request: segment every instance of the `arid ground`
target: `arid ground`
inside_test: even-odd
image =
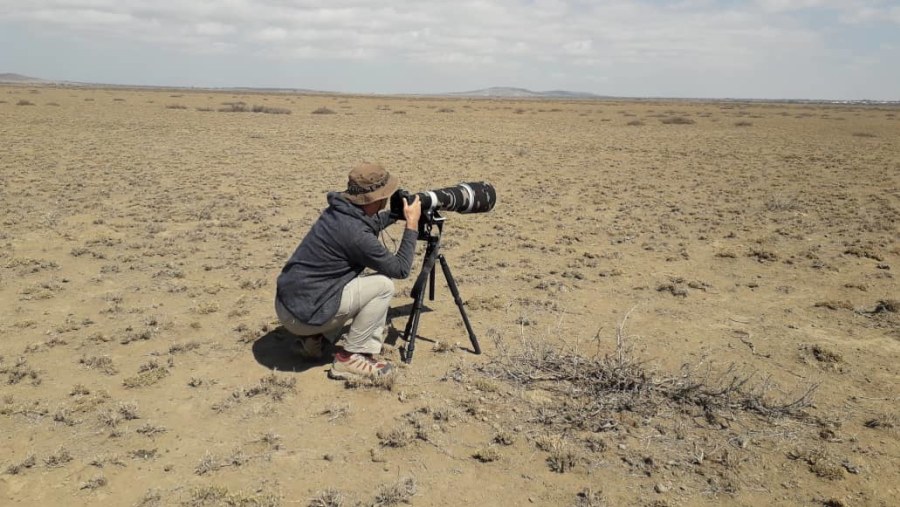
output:
[[[0,505],[315,505],[771,505],[890,506],[900,497],[900,109],[874,106],[718,102],[486,100],[8,86],[0,94]],[[310,365],[296,356],[273,311],[274,281],[284,262],[325,205],[324,193],[344,188],[349,167],[362,160],[382,162],[412,192],[483,180],[495,184],[499,203],[490,214],[448,214],[442,246],[484,353],[476,356],[442,274],[422,316],[414,361],[389,382],[346,384],[327,379],[328,361]],[[401,280],[392,307],[392,327],[402,331],[409,313],[411,280]],[[383,355],[398,362],[402,342],[394,330]],[[391,249],[402,231],[394,225],[383,239]]]

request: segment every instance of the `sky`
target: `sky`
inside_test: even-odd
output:
[[[900,0],[456,0],[0,0],[0,73],[17,73],[44,79],[134,85],[298,88],[338,92],[389,94],[462,92],[497,86],[519,87],[535,91],[562,90],[626,97],[647,97],[872,100],[900,100]]]

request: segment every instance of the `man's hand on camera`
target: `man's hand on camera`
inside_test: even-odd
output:
[[[421,214],[421,203],[417,194],[412,203],[408,203],[405,199],[403,200],[404,206],[403,212],[406,222],[407,229],[418,230],[418,224]]]

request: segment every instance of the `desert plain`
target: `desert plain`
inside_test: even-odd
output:
[[[900,107],[722,101],[552,101],[4,85],[0,97],[0,505],[230,505],[234,506],[475,505],[650,506],[755,505],[890,506],[900,498],[900,234]],[[474,355],[460,313],[440,272],[421,318],[414,360],[388,382],[347,384],[327,378],[330,361],[308,363],[293,353],[292,340],[279,326],[273,310],[274,281],[281,267],[325,205],[325,192],[344,189],[348,168],[362,160],[381,162],[412,192],[486,180],[497,188],[498,204],[489,214],[446,213],[442,247],[483,353]],[[399,363],[413,280],[397,280],[386,359]],[[394,225],[382,239],[393,250],[402,225]],[[420,242],[413,274],[419,273],[424,244]]]

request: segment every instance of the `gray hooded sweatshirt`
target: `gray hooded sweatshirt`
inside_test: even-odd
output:
[[[405,279],[410,273],[417,237],[416,231],[405,228],[400,246],[395,256],[378,239],[379,233],[394,221],[386,210],[369,217],[358,207],[345,200],[339,192],[332,192],[327,195],[329,207],[325,209],[284,267],[277,280],[277,298],[299,321],[312,326],[319,326],[329,321],[338,311],[344,286],[356,277],[366,268],[394,279]]]

